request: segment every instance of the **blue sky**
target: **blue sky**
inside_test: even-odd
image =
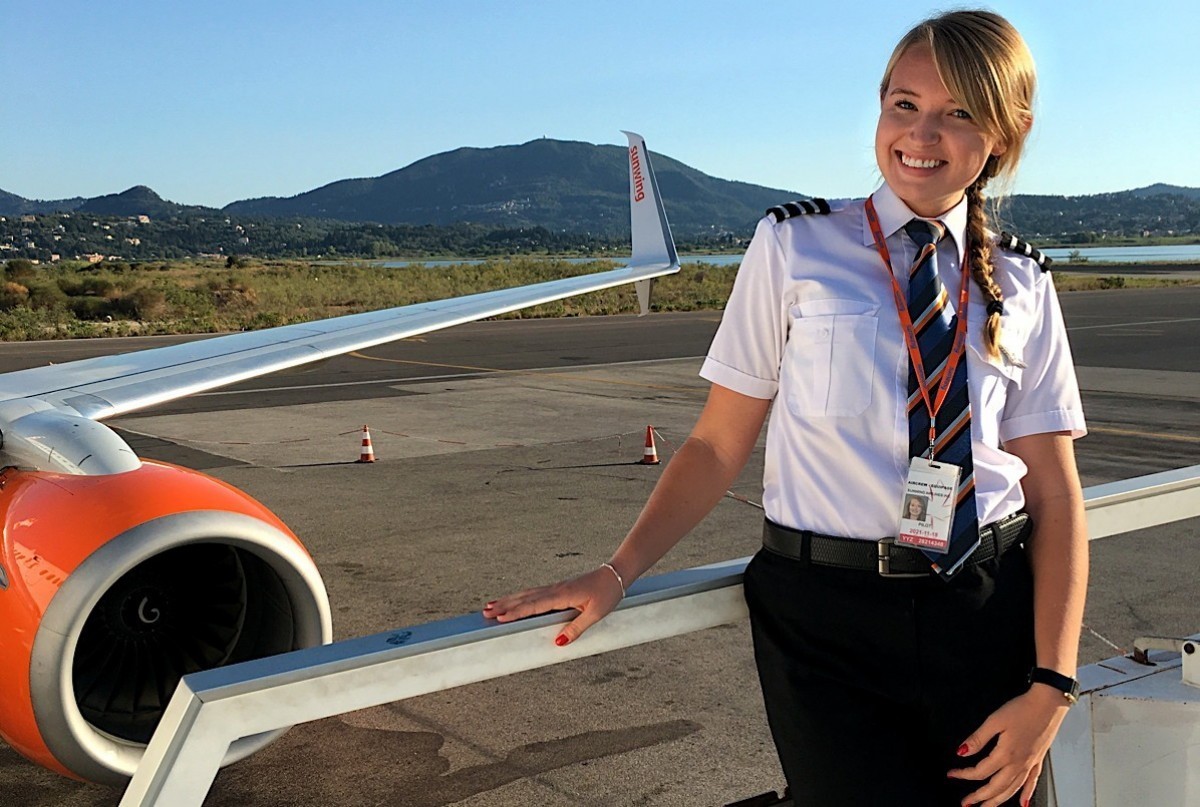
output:
[[[864,196],[878,180],[871,145],[878,104],[874,88],[895,40],[917,20],[948,5],[869,2],[751,4],[730,2],[580,3],[405,0],[401,2],[91,2],[0,0],[0,68],[6,90],[0,97],[0,188],[32,199],[94,196],[145,183],[172,201],[218,206],[255,195],[292,195],[345,177],[376,176],[453,147],[521,143],[541,136],[598,143],[622,143],[620,128],[645,134],[650,148],[717,176],[828,197]],[[1128,189],[1159,181],[1200,187],[1200,5],[1191,0],[1132,3],[1125,0],[1014,0],[992,4],[1024,33],[1038,62],[1041,85],[1033,138],[1015,192],[1082,194]]]

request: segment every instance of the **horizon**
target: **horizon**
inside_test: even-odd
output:
[[[140,3],[113,9],[74,0],[53,0],[9,9],[9,30],[22,33],[0,49],[0,65],[11,78],[9,126],[0,129],[0,189],[34,201],[112,195],[142,184],[174,203],[215,207],[262,196],[291,197],[343,179],[377,177],[456,148],[516,145],[541,138],[619,146],[621,127],[645,134],[649,148],[714,177],[830,198],[866,196],[879,184],[872,148],[879,76],[895,41],[925,13],[890,6],[772,9],[770,18],[737,12],[725,4],[672,2],[641,10],[635,18],[591,6],[545,8],[526,0],[505,7],[503,15],[478,0],[456,5],[411,4],[403,7],[375,0],[334,8],[313,2],[268,0],[246,8],[224,0],[199,7]],[[1039,65],[1039,97],[1028,151],[1011,194],[1083,196],[1165,184],[1200,188],[1200,164],[1191,146],[1200,136],[1200,97],[1192,39],[1200,10],[1179,0],[1169,0],[1131,17],[1123,3],[1074,0],[1048,8],[1034,0],[993,4],[1022,31]]]
[[[601,144],[543,136],[522,143],[498,144],[491,146],[461,146],[418,158],[405,166],[370,177],[343,177],[287,197],[281,196],[251,197],[243,199],[234,199],[217,206],[198,204],[190,201],[170,198],[145,183],[137,183],[120,190],[82,198],[87,200],[103,197],[114,197],[142,188],[149,190],[165,202],[179,205],[204,207],[219,211],[232,203],[268,198],[285,199],[304,194],[338,182],[377,178],[381,176],[403,170],[424,160],[464,149],[471,149],[485,151],[493,148],[518,147],[540,140],[548,140],[567,143],[581,143],[592,146],[608,146],[621,147],[616,144]],[[1196,190],[1200,189],[1160,181],[1133,188],[1125,188],[1117,190],[1099,191],[1093,194],[1029,194],[1018,192],[1010,195],[1017,196],[1036,195],[1069,198],[1097,195],[1117,194],[1141,190],[1160,185],[1179,187],[1185,190]],[[31,198],[16,194],[31,202],[47,202],[64,201],[75,198],[81,198],[78,194],[71,196],[48,199]],[[745,181],[727,177],[713,177],[720,180],[740,182]],[[0,187],[0,191],[12,193],[9,189]],[[676,159],[670,155],[659,155],[667,158]],[[649,149],[652,155],[657,154],[653,149]],[[834,198],[853,198],[849,197],[829,197]]]

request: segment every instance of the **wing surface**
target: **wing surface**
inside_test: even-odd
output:
[[[299,365],[511,311],[627,283],[637,283],[641,293],[653,278],[679,271],[679,264],[641,136],[626,132],[629,139],[631,216],[634,251],[629,265],[621,269],[389,309],[213,338],[189,343],[14,372],[0,377],[0,407],[18,399],[37,399],[96,421]]]

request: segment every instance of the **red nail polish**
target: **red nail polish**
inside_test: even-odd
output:
[[[494,607],[496,603],[496,601],[490,601],[485,604],[485,609],[490,609]]]
[[[961,757],[967,756],[969,751],[969,747],[966,743],[962,743],[957,750],[957,755]]]
[[[1029,798],[1026,798],[1021,801],[1021,807],[1029,807],[1030,802]]]
[[[555,644],[560,647],[566,645],[570,640],[568,636],[564,634],[561,634],[555,638]]]

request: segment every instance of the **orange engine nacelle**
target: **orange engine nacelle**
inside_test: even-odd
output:
[[[29,759],[63,774],[91,781],[120,784],[132,775],[181,677],[192,672],[329,642],[332,634],[328,599],[316,565],[298,540],[276,516],[245,493],[199,472],[145,460],[137,470],[100,476],[71,475],[9,469],[0,472],[0,512],[4,529],[0,557],[0,736]],[[228,763],[266,746],[282,731],[242,739],[229,748]]]

